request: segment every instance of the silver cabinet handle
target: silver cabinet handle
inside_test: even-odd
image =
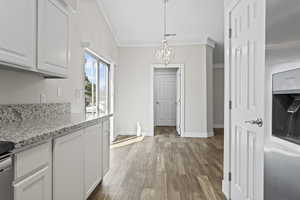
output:
[[[256,126],[261,127],[263,126],[263,120],[260,118],[259,118],[255,120],[245,121],[245,123],[246,123],[254,125],[258,125]]]

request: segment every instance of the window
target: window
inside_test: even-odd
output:
[[[85,62],[84,66],[85,78],[85,111],[87,115],[92,115],[96,114],[103,115],[107,115],[109,112],[109,65],[100,59],[89,52],[85,52]]]

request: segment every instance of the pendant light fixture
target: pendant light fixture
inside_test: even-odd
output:
[[[169,46],[167,38],[172,36],[176,36],[176,34],[167,34],[167,4],[169,0],[163,0],[164,2],[164,28],[163,39],[161,47],[156,51],[156,56],[163,64],[168,65],[170,62],[174,52],[173,53],[173,49]]]

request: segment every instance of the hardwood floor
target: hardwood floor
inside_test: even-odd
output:
[[[221,191],[221,184],[223,172],[223,133],[222,129],[216,130],[216,136],[208,139],[201,139],[181,138],[177,136],[172,128],[161,127],[155,130],[160,133],[153,137],[147,137],[141,142],[111,150],[111,169],[102,182],[90,196],[89,200],[223,200],[224,197]]]

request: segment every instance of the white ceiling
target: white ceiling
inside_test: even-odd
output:
[[[157,45],[162,41],[163,27],[163,0],[97,0],[111,28],[117,42],[119,46],[150,46]],[[224,0],[169,0],[168,7],[168,15],[167,19],[168,23],[168,33],[175,33],[178,35],[170,40],[172,44],[195,44],[204,43],[208,37],[216,41],[218,46],[223,46],[223,22],[224,20],[223,13]]]

